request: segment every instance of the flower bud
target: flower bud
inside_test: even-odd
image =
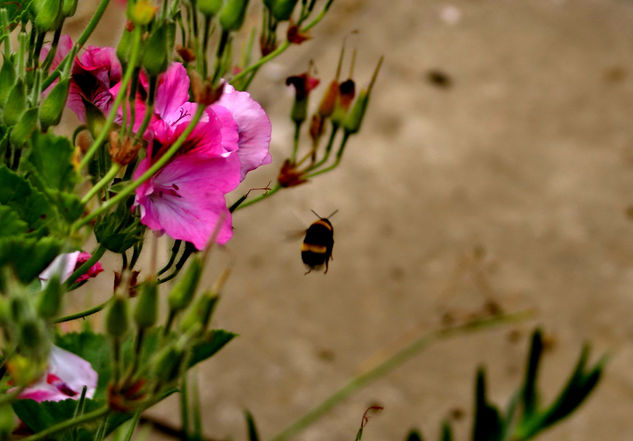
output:
[[[27,357],[36,360],[45,360],[49,353],[51,344],[47,330],[43,322],[34,318],[30,318],[23,321],[19,324],[19,351]]]
[[[38,117],[38,108],[34,107],[23,113],[19,121],[13,128],[10,135],[10,140],[14,145],[21,146],[27,142],[37,127]]]
[[[19,120],[26,109],[26,97],[24,84],[22,80],[18,80],[10,90],[4,109],[3,118],[6,125],[15,125]]]
[[[274,18],[278,21],[285,21],[289,20],[296,5],[299,0],[269,0],[264,2],[269,9]]]
[[[160,383],[169,383],[175,380],[180,376],[181,370],[185,356],[184,352],[177,345],[173,344],[165,348],[156,356],[154,361],[152,364],[154,367],[154,376],[158,381]]]
[[[317,78],[310,76],[307,72],[302,74],[289,77],[286,80],[286,85],[291,85],[295,87],[295,100],[291,112],[291,118],[295,123],[300,124],[306,119],[309,94],[314,88],[318,86],[319,82]]]
[[[354,134],[359,131],[366,111],[368,106],[370,95],[378,73],[382,64],[383,58],[381,57],[376,67],[367,90],[362,90],[352,108],[343,121],[342,126],[347,134]]]
[[[181,329],[186,332],[196,325],[201,325],[201,331],[205,329],[209,322],[216,304],[219,299],[219,296],[210,291],[206,291],[202,295],[187,311],[180,324]]]
[[[37,360],[31,359],[20,354],[16,354],[8,359],[6,363],[7,369],[14,384],[19,387],[22,386],[27,386],[41,376],[46,367],[47,360]]]
[[[4,104],[16,81],[16,77],[15,68],[13,64],[10,59],[4,58],[2,66],[0,69],[0,106],[4,108]]]
[[[171,311],[174,312],[181,311],[189,305],[195,294],[196,289],[202,273],[202,262],[200,258],[196,256],[191,261],[187,270],[172,289],[168,295],[168,304]]]
[[[167,27],[165,24],[154,29],[150,35],[146,43],[145,49],[142,56],[141,64],[146,70],[150,76],[156,76],[166,70],[168,65],[168,56],[169,52],[167,48]]]
[[[90,133],[95,140],[104,128],[106,119],[100,109],[90,102],[86,100],[82,99],[85,109],[86,124]]]
[[[153,20],[157,7],[153,5],[153,2],[146,0],[138,0],[129,10],[129,18],[135,25],[140,26],[144,26],[149,24]]]
[[[61,24],[62,12],[62,0],[37,0],[33,3],[35,10],[35,17],[34,22],[37,28],[41,31],[53,31]]]
[[[41,123],[43,127],[55,126],[60,122],[66,103],[69,91],[70,79],[66,78],[56,84],[41,105],[39,115]]]
[[[234,31],[239,29],[243,23],[249,0],[226,0],[219,14],[219,22],[224,31]]]
[[[355,97],[355,83],[351,78],[340,83],[338,95],[331,117],[332,122],[339,125],[342,123]]]
[[[16,425],[17,421],[13,410],[10,404],[6,404],[0,407],[0,440],[5,440],[9,439]]]
[[[156,281],[152,279],[150,279],[144,282],[141,287],[138,301],[134,313],[134,319],[138,328],[141,329],[151,328],[156,323],[158,307],[158,289]]]
[[[39,316],[45,319],[50,320],[57,316],[61,310],[62,294],[63,296],[62,287],[59,277],[55,276],[49,280],[44,290],[40,292],[37,304],[37,309]]]
[[[133,32],[132,34],[133,26],[129,21],[128,24],[131,25],[132,29],[130,29],[128,25],[122,34],[118,45],[116,49],[116,54],[122,65],[125,65],[129,58],[130,57]]]
[[[63,16],[68,17],[72,17],[75,13],[77,8],[78,0],[62,0],[62,12]]]
[[[337,100],[339,96],[339,85],[337,80],[333,80],[328,87],[323,97],[319,106],[318,111],[319,115],[326,118],[332,115]]]
[[[127,300],[117,294],[111,302],[106,313],[106,333],[116,339],[122,338],[127,332],[129,328],[129,314]]]
[[[198,0],[197,5],[198,8],[201,13],[207,16],[213,16],[219,12],[222,6],[223,0]]]

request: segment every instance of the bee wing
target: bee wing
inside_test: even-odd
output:
[[[296,241],[303,238],[306,234],[306,230],[305,229],[301,229],[299,230],[295,230],[286,232],[285,235],[285,240],[288,241]]]

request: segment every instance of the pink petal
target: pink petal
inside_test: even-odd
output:
[[[199,249],[203,249],[209,240],[219,218],[222,213],[227,215],[217,240],[220,243],[225,243],[232,237],[231,221],[224,197],[226,193],[236,188],[239,183],[239,160],[234,154],[227,158],[212,157],[199,153],[191,153],[178,156],[162,169],[154,176],[152,185],[137,189],[135,205],[141,205],[141,222],[150,228],[167,234],[173,238],[191,242]]]
[[[75,269],[78,257],[79,257],[80,253],[79,251],[69,253],[61,254],[54,259],[48,267],[39,274],[39,278],[42,283],[42,286],[46,286],[46,284],[54,275],[58,275],[62,282],[69,278]]]
[[[269,150],[271,135],[271,126],[270,121],[262,107],[246,92],[236,91],[231,85],[226,85],[222,96],[218,102],[211,107],[215,110],[215,106],[223,106],[231,112],[239,127],[239,147],[238,154],[241,164],[241,178],[243,179],[248,172],[262,165],[270,163],[272,159]]]
[[[179,112],[180,107],[189,100],[189,79],[186,70],[182,64],[176,62],[171,64],[167,71],[159,75],[155,101],[154,112],[169,123],[173,123],[181,116]]]

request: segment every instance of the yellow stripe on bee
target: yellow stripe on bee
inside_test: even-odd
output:
[[[314,224],[318,224],[323,226],[329,230],[331,231],[332,230],[332,226],[328,223],[323,220],[318,220],[314,222]]]
[[[309,251],[315,253],[326,253],[327,249],[327,248],[328,247],[319,245],[304,243],[302,243],[301,251]]]

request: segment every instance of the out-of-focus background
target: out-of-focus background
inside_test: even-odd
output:
[[[266,201],[234,214],[235,237],[217,260],[233,259],[233,271],[213,323],[241,335],[199,370],[205,434],[216,439],[246,440],[243,409],[253,412],[263,439],[269,438],[342,386],[347,380],[417,336],[440,327],[449,318],[460,323],[495,302],[505,312],[535,309],[533,320],[439,342],[343,402],[295,439],[311,441],[354,439],[364,408],[378,402],[385,410],[370,420],[363,441],[402,440],[410,427],[419,427],[429,439],[437,439],[441,419],[451,419],[458,439],[466,439],[470,429],[475,369],[486,365],[492,399],[504,405],[520,382],[530,331],[540,323],[549,339],[540,381],[547,401],[554,398],[586,340],[592,342],[593,357],[609,352],[607,373],[593,396],[574,416],[540,438],[545,441],[627,439],[633,438],[633,224],[626,211],[633,203],[633,2],[625,0],[336,0],[329,14],[301,47],[293,48],[262,70],[250,92],[270,113],[273,124],[272,164],[251,175],[242,188],[263,186],[273,179],[291,147],[292,127],[287,117],[293,95],[283,83],[286,76],[305,71],[312,59],[323,84],[313,94],[315,105],[333,74],[342,42],[357,50],[354,78],[360,86],[366,84],[380,55],[386,56],[361,133],[350,140],[341,168],[303,186],[278,193]],[[313,273],[305,276],[299,253],[300,240],[287,240],[288,234],[312,223],[311,208],[324,215],[340,210],[332,220],[335,230],[334,260],[327,275]],[[111,4],[106,27],[102,25],[90,43],[115,45],[123,23],[122,10]],[[148,412],[154,417],[178,424],[177,399],[171,399]],[[84,0],[83,13],[68,29],[76,33],[93,4]],[[208,268],[208,281],[222,268]],[[112,274],[100,275],[109,288]]]

